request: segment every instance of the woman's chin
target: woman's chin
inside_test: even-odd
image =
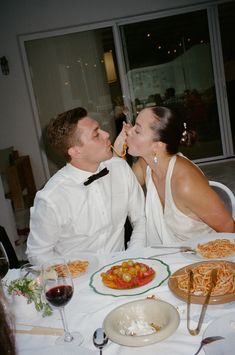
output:
[[[135,150],[130,148],[129,146],[128,148],[128,154],[134,157],[138,157],[140,155],[138,154],[137,154]]]

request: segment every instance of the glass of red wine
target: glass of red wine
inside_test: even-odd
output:
[[[9,268],[9,261],[7,255],[7,254],[2,243],[0,241],[0,280],[4,278],[4,277],[7,273]]]
[[[41,273],[44,294],[47,301],[52,307],[59,310],[60,312],[64,330],[64,336],[57,338],[56,344],[73,344],[80,345],[83,341],[83,336],[78,332],[71,332],[69,331],[65,314],[64,308],[71,299],[72,298],[74,289],[73,282],[71,275],[65,260],[59,257],[49,262],[43,264],[42,269],[42,275]]]

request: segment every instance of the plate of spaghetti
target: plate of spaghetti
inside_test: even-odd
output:
[[[235,261],[235,233],[212,233],[210,234],[201,236],[193,239],[187,242],[187,246],[191,247],[192,249],[196,250],[196,254],[183,253],[184,256],[192,260],[198,260],[196,261],[202,260],[221,259],[219,260],[227,259],[225,260]]]
[[[87,275],[93,272],[98,268],[99,264],[98,260],[96,256],[90,253],[80,253],[75,255],[67,256],[66,258],[67,264],[72,277],[72,278],[76,279],[74,278],[82,277],[83,275]]]
[[[211,273],[213,269],[217,269],[217,280],[215,288],[212,291],[209,303],[212,304],[221,304],[233,301],[235,301],[235,263],[223,260],[215,260],[211,261],[207,261],[191,264],[176,271],[170,278],[168,282],[168,285],[171,291],[179,298],[187,302],[189,275],[189,271],[192,270],[193,274],[193,282],[191,290],[191,303],[200,304],[204,303],[207,294],[210,287],[211,279]]]

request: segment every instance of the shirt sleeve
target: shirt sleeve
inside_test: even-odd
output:
[[[133,229],[132,233],[131,238],[128,244],[128,249],[135,249],[142,248],[146,246],[146,228],[145,205],[145,198],[142,187],[140,185],[136,177],[131,169],[127,163],[127,171],[129,192],[128,213],[129,220]]]
[[[36,196],[34,204],[30,211],[30,231],[27,242],[27,248],[26,253],[30,262],[35,265],[40,265],[45,262],[59,255],[56,253],[55,248],[60,235],[60,228],[55,211],[52,205],[47,201]]]

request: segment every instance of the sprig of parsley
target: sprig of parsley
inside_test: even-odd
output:
[[[45,316],[49,316],[53,313],[52,309],[48,303],[43,302],[41,296],[42,292],[42,288],[38,282],[34,279],[27,277],[23,277],[25,278],[19,278],[11,281],[7,286],[7,290],[9,295],[21,295],[27,298],[27,304],[34,303],[35,307],[35,308],[38,312],[42,312],[42,316],[45,317]]]

